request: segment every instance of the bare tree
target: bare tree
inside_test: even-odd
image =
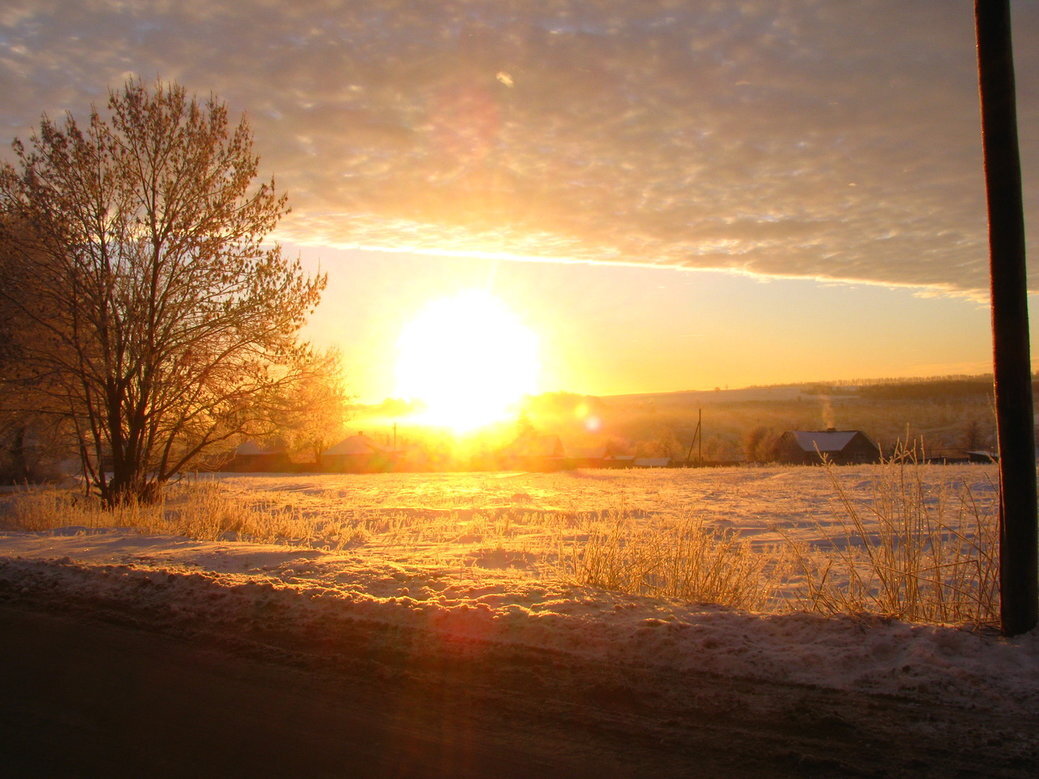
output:
[[[33,387],[61,404],[75,426],[86,474],[107,504],[156,498],[163,484],[211,448],[248,429],[252,414],[295,378],[310,349],[297,341],[298,330],[319,300],[325,277],[312,277],[263,242],[287,210],[285,197],[276,193],[273,180],[255,185],[259,160],[252,150],[252,134],[244,119],[232,127],[226,106],[213,98],[201,104],[176,85],[157,84],[152,90],[133,80],[109,95],[107,119],[94,109],[85,128],[68,113],[60,125],[45,117],[27,145],[14,141],[15,164],[0,168],[0,205],[8,223],[22,228],[6,235],[9,280],[0,294],[33,336],[19,344],[20,359]]]
[[[320,453],[343,437],[350,414],[349,404],[351,399],[344,382],[341,354],[336,350],[330,349],[324,353],[316,354],[303,365],[299,380],[286,389],[279,401],[273,405],[272,434],[296,453],[303,453],[314,463],[318,462]]]
[[[25,364],[25,345],[37,342],[47,334],[25,318],[6,296],[0,295],[0,481],[14,483],[38,481],[59,475],[57,465],[73,451],[67,425],[59,409],[45,393],[38,391],[47,379],[38,375]],[[6,223],[0,226],[0,290],[16,288],[18,284],[13,272],[14,266],[10,244],[4,236],[25,228]]]
[[[770,462],[776,460],[776,445],[779,439],[779,434],[771,428],[763,426],[758,426],[744,433],[744,450],[746,458],[749,462]]]

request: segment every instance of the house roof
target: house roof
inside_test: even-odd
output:
[[[254,440],[250,439],[239,445],[235,450],[235,455],[259,455],[284,454],[284,447],[272,446],[266,446]]]
[[[817,451],[821,453],[831,453],[843,451],[855,436],[860,434],[859,431],[792,431],[792,436],[797,445],[806,452],[813,453]]]
[[[571,456],[580,459],[604,459],[608,453],[608,447],[604,445],[589,447],[579,447],[570,450]]]
[[[668,467],[671,462],[671,458],[667,457],[657,457],[651,458],[646,457],[642,458],[635,458],[632,464],[638,467],[652,468],[657,467]]]
[[[555,435],[526,434],[521,436],[503,450],[502,454],[507,456],[524,457],[559,457],[564,456],[564,450],[559,437]]]
[[[371,439],[362,433],[358,433],[342,440],[320,454],[323,456],[350,455],[356,456],[361,455],[369,455],[383,452],[385,450]]]

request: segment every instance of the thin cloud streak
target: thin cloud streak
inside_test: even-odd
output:
[[[304,243],[661,265],[935,288],[973,294],[987,287],[987,248],[971,9],[968,3],[822,0],[675,1],[351,2],[97,2],[82,4],[26,0],[0,10],[0,117],[9,137],[26,135],[44,109],[55,116],[67,108],[79,116],[129,75],[176,80],[203,95],[213,92],[250,117],[265,166],[289,193],[294,212],[284,225],[283,238]],[[1038,4],[1015,3],[1019,107],[1028,217],[1039,205],[1039,47],[1022,45],[1039,34]]]

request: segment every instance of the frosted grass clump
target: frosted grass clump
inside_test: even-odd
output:
[[[346,553],[371,565],[437,565],[488,577],[506,575],[766,612],[869,613],[923,622],[985,625],[994,619],[998,597],[995,551],[996,471],[994,465],[931,466],[903,448],[897,457],[881,465],[657,470],[584,470],[555,473],[497,473],[243,476],[237,474],[186,480],[170,486],[160,503],[146,506],[131,504],[106,512],[93,498],[57,489],[24,489],[0,500],[0,523],[7,528],[35,531],[64,527],[124,527],[151,534],[180,535],[205,541],[273,543]]]

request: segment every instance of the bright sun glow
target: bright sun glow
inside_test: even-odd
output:
[[[539,371],[536,336],[500,300],[485,292],[467,291],[451,297],[431,302],[405,328],[399,340],[395,387],[400,397],[421,402],[426,407],[421,419],[426,423],[466,431],[506,419],[522,396],[536,391]]]

